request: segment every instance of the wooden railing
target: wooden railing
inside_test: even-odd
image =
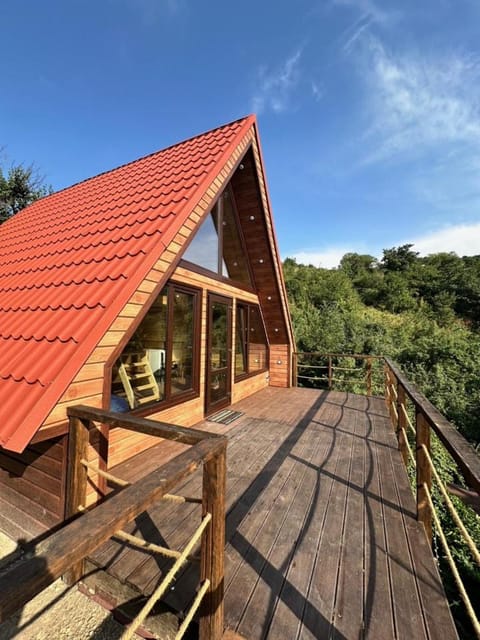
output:
[[[122,535],[123,527],[159,500],[173,497],[168,493],[198,467],[203,466],[202,507],[202,520],[193,538],[182,552],[168,549],[164,551],[177,560],[166,578],[172,579],[172,569],[177,569],[188,560],[196,540],[201,538],[200,571],[200,590],[186,619],[191,620],[195,608],[200,607],[200,639],[205,640],[221,640],[224,625],[223,602],[225,522],[226,438],[210,433],[86,407],[79,406],[68,409],[70,422],[69,455],[67,486],[67,516],[71,519],[68,523],[36,545],[22,558],[6,568],[0,576],[0,622],[4,621],[33,597],[63,574],[67,584],[73,584],[84,576],[85,558],[116,533]],[[97,429],[96,423],[128,429],[191,445],[187,450],[131,485],[97,467],[92,469],[99,478],[124,487],[92,508],[86,508],[88,474],[93,464],[87,460],[91,432]],[[168,586],[165,579],[123,637],[129,638]],[[187,629],[183,624],[177,637]],[[156,551],[162,553],[162,548],[153,545]]]
[[[294,357],[294,370],[296,374],[293,381],[296,386],[305,386],[317,388],[338,389],[344,390],[346,388],[369,396],[383,392],[383,358],[378,356],[358,354],[347,354],[312,352],[295,352]]]
[[[480,638],[480,624],[477,616],[453,556],[450,544],[441,523],[438,510],[435,505],[434,496],[435,491],[461,535],[475,563],[480,567],[480,553],[475,542],[465,526],[450,495],[459,496],[479,508],[480,504],[480,459],[475,451],[456,429],[416,387],[409,382],[397,366],[389,359],[385,357],[385,397],[392,425],[396,432],[399,448],[406,466],[414,472],[416,491],[417,519],[423,524],[427,538],[431,542],[434,529],[444,550],[445,556],[477,638]],[[433,438],[442,446],[456,466],[457,472],[463,486],[452,487],[444,482],[436,466],[432,442]]]
[[[392,426],[396,433],[399,450],[415,487],[417,519],[422,523],[427,537],[431,544],[434,531],[444,550],[445,557],[477,638],[480,638],[480,624],[454,559],[447,536],[443,529],[436,503],[442,501],[454,525],[458,530],[474,563],[480,566],[480,554],[476,544],[463,522],[454,504],[456,497],[471,505],[480,515],[480,460],[476,452],[457,430],[415,386],[409,382],[397,366],[388,358],[368,355],[347,354],[295,353],[297,367],[297,385],[329,389],[351,390],[357,393],[384,395]],[[439,446],[450,458],[451,464],[455,466],[458,483],[453,486],[445,483],[437,466],[434,448],[438,451]],[[382,380],[380,384],[379,373],[380,369]]]

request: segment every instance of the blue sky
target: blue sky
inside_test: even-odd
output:
[[[281,256],[295,256],[299,260],[332,267],[347,250],[380,256],[382,249],[410,242],[422,253],[451,250],[461,254],[480,254],[480,5],[477,0],[435,0],[392,2],[376,0],[308,0],[265,2],[245,0],[241,3],[186,0],[19,0],[0,4],[0,140],[3,167],[12,162],[34,162],[55,190],[252,112],[257,113]]]

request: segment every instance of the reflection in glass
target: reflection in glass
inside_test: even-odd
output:
[[[227,366],[228,332],[228,312],[227,305],[215,302],[212,306],[211,344],[211,369],[223,368]]]
[[[174,395],[189,389],[193,388],[193,380],[192,376],[193,364],[194,324],[193,320],[194,312],[194,304],[193,296],[187,293],[175,292],[173,298],[173,332],[172,349],[171,372],[171,393]]]
[[[214,272],[218,272],[218,211],[217,206],[213,210],[202,223],[189,246],[182,257],[187,261]]]
[[[247,264],[247,258],[244,251],[235,213],[232,190],[227,188],[212,211],[203,222],[183,255],[183,259],[222,276],[250,286],[252,284]]]
[[[237,304],[236,317],[236,329],[235,352],[235,375],[238,376],[247,373],[248,334],[247,315],[247,309],[244,305]]]
[[[248,357],[248,368],[249,372],[261,370],[267,367],[267,343],[262,320],[258,308],[250,307],[249,322]]]
[[[258,306],[244,303],[237,303],[235,341],[235,376],[238,377],[267,369],[268,353],[268,344],[260,310]]]
[[[232,193],[228,191],[224,193],[223,202],[223,214],[222,221],[223,243],[222,253],[223,261],[223,275],[227,277],[247,285],[251,286],[251,281],[247,264],[247,260],[243,250],[232,201]]]
[[[224,370],[220,372],[212,372],[211,376],[210,389],[210,404],[213,404],[225,398],[227,394],[227,374]]]
[[[115,365],[112,376],[112,406],[120,407],[116,410],[127,410],[168,399],[194,388],[194,354],[196,293],[184,291],[173,284],[165,287],[152,305],[143,319]]]
[[[163,400],[165,396],[165,374],[167,343],[167,312],[168,292],[167,288],[164,288],[151,307],[142,321],[129,344],[134,343],[140,344],[146,349],[149,363],[153,374],[157,382],[159,393],[158,400]]]

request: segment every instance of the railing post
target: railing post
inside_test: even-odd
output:
[[[332,388],[332,381],[333,383],[332,376],[332,357],[330,354],[328,357],[328,389],[331,390]]]
[[[397,426],[397,433],[398,447],[406,467],[408,463],[408,454],[406,438],[407,426],[407,422],[405,413],[406,407],[406,397],[405,390],[401,383],[398,381],[397,390],[397,411],[398,415]]]
[[[386,363],[384,368],[385,384],[385,399],[390,419],[393,426],[392,413],[392,403],[393,401],[391,387],[391,378],[390,369]]]
[[[293,372],[292,381],[293,387],[297,387],[298,385],[298,356],[297,352],[294,352],[293,355],[292,362]]]
[[[367,397],[371,396],[372,392],[372,360],[371,358],[367,358],[366,365],[366,377]]]
[[[211,521],[202,539],[201,560],[201,580],[210,579],[210,586],[202,603],[200,618],[200,640],[221,640],[224,629],[224,569],[225,527],[225,496],[226,474],[226,442],[221,452],[204,464],[203,483],[202,516],[209,512],[212,517]]]
[[[88,452],[90,425],[89,421],[73,417],[69,417],[69,437],[67,471],[66,492],[66,501],[65,518],[67,519],[79,513],[79,506],[85,506],[87,491],[87,470],[80,460],[88,458]],[[69,586],[77,582],[84,574],[84,559],[71,567],[63,577],[64,582]]]
[[[426,535],[431,544],[432,538],[432,518],[431,509],[427,497],[426,486],[430,492],[432,486],[431,475],[431,469],[423,448],[424,445],[429,453],[431,449],[430,444],[430,427],[424,416],[422,411],[417,408],[416,413],[416,474],[417,496],[417,520],[423,523]]]

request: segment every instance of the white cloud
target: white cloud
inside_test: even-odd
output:
[[[381,7],[372,0],[333,0],[333,4],[339,6],[351,7],[361,12],[363,17],[383,25],[389,25],[394,22],[399,18],[400,14],[397,10],[386,9]]]
[[[259,114],[265,111],[270,110],[278,113],[285,111],[290,107],[291,101],[291,95],[298,83],[300,78],[300,60],[302,53],[302,49],[300,48],[275,70],[272,70],[264,66],[260,67],[257,72],[256,86],[254,95],[252,101],[252,109],[255,113]]]
[[[452,225],[415,237],[405,238],[397,242],[392,243],[382,248],[389,248],[406,244],[413,244],[413,250],[424,256],[434,253],[453,252],[460,256],[480,255],[480,222],[475,223]],[[348,252],[371,255],[380,260],[383,254],[382,250],[375,246],[368,247],[363,244],[358,246],[335,246],[300,250],[288,256],[295,258],[299,264],[311,264],[316,267],[331,268],[338,267],[343,256]]]
[[[480,222],[471,224],[461,224],[447,227],[419,237],[410,241],[413,245],[413,249],[423,255],[441,252],[456,252],[459,256],[470,255],[480,255]]]
[[[372,148],[364,155],[364,163],[372,163],[403,154],[416,155],[442,147],[452,148],[456,145],[475,145],[476,152],[480,154],[480,61],[471,56],[454,53],[447,53],[432,59],[409,53],[397,56],[387,52],[378,40],[370,37],[367,56],[364,61],[368,66],[369,89],[368,106],[369,118],[374,122],[369,126],[363,141]]]
[[[340,247],[337,246],[320,249],[308,249],[295,252],[291,257],[295,258],[298,263],[308,265],[310,264],[317,267],[328,268],[333,268],[338,266],[342,257],[347,253],[355,251],[355,249],[350,247]]]
[[[362,16],[362,18],[358,21],[349,29],[347,31],[345,35],[346,39],[343,45],[343,50],[345,54],[350,54],[357,43],[361,38],[364,33],[369,27],[371,23],[371,18],[367,16]]]

